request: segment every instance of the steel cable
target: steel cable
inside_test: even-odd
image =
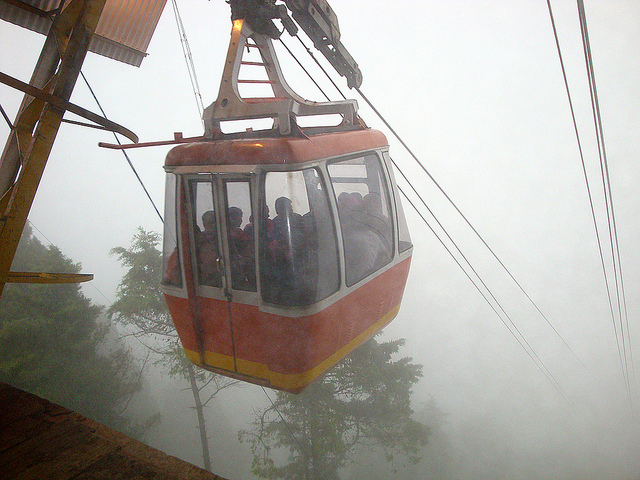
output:
[[[445,248],[449,254],[460,267],[478,290],[516,340],[527,353],[549,381],[570,405],[575,407],[571,400],[518,328],[478,273],[471,264],[456,243],[426,204],[424,200],[396,163],[392,161],[395,167],[401,174],[405,180],[427,209],[486,290],[497,306],[501,310],[520,337],[509,327],[507,323],[484,293],[448,247],[444,243],[424,217],[418,212],[420,216]],[[584,368],[584,363],[582,362],[546,316],[511,273],[497,255],[458,207],[403,140],[358,87],[355,88],[365,101],[413,158],[439,190],[490,252],[544,319],[577,360]],[[309,52],[316,63],[344,98],[345,98],[338,86],[334,83],[326,70],[322,67],[305,45],[305,49]],[[302,39],[296,36],[303,45]],[[415,210],[415,205],[409,200]],[[286,50],[293,55],[289,49]],[[402,192],[406,199],[408,197]]]

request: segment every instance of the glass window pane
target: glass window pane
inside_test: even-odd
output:
[[[192,210],[193,214],[192,223],[194,230],[194,238],[196,250],[196,259],[198,270],[198,279],[201,284],[218,287],[222,287],[222,281],[220,271],[220,260],[221,256],[219,246],[216,213],[213,191],[213,176],[207,176],[204,180],[190,181],[190,192],[193,206]]]
[[[164,228],[163,251],[163,284],[178,286],[182,286],[182,277],[179,253],[177,239],[178,238],[176,212],[176,187],[177,183],[175,174],[167,173],[166,179],[165,196]]]
[[[346,271],[346,284],[351,286],[389,262],[393,255],[393,235],[390,208],[389,195],[379,161],[375,153],[340,162],[332,163],[328,167],[334,192],[337,198],[338,208],[343,237]]]
[[[250,186],[248,181],[227,181],[225,185],[226,197],[226,205],[227,237],[232,285],[233,290],[256,291],[255,264],[255,259],[253,239],[253,230],[251,208]]]
[[[316,169],[306,169],[301,171],[287,172],[269,172],[266,176],[264,182],[266,204],[263,208],[264,221],[261,227],[261,285],[263,298],[266,302],[283,305],[307,305],[318,301],[329,296],[339,288],[339,271],[336,239],[326,190]],[[269,212],[276,212],[273,220],[268,219]]]
[[[412,247],[412,244],[406,218],[403,211],[402,203],[398,200],[397,205],[398,229],[399,238],[398,243],[399,251],[402,252],[407,250]]]
[[[395,194],[396,192],[396,206],[398,230],[398,247],[400,252],[405,251],[412,247],[409,229],[400,199],[400,194],[396,187]],[[394,176],[391,170],[392,161],[387,151],[384,155],[390,170],[390,175]]]

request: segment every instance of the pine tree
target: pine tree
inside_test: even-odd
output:
[[[253,453],[253,473],[262,478],[300,480],[339,480],[339,470],[361,449],[376,450],[390,462],[396,460],[415,463],[419,460],[420,447],[426,445],[430,432],[428,427],[414,420],[411,405],[411,389],[421,376],[421,366],[412,363],[409,357],[393,360],[405,340],[380,343],[372,338],[322,377],[314,382],[299,395],[278,392],[271,406],[258,413],[250,430],[240,432],[240,440],[251,444]],[[286,456],[287,462],[275,461]]]
[[[124,412],[130,399],[141,388],[139,370],[131,354],[115,337],[108,321],[101,315],[102,307],[94,304],[83,294],[78,284],[6,284],[0,303],[0,380],[64,406],[111,427],[139,437],[146,428],[138,422],[132,421]],[[14,259],[12,270],[75,273],[80,272],[80,264],[74,263],[55,246],[44,246],[32,233],[31,229],[27,224]]]
[[[115,247],[111,251],[128,270],[118,288],[117,299],[108,310],[108,316],[128,328],[130,335],[134,336],[156,355],[158,364],[164,366],[170,375],[182,378],[188,382],[193,396],[201,440],[203,463],[204,469],[211,470],[209,449],[204,410],[207,404],[222,390],[238,383],[237,381],[197,368],[186,358],[160,289],[160,284],[162,269],[162,255],[157,246],[160,240],[159,234],[139,228],[138,232],[133,238],[131,248]]]

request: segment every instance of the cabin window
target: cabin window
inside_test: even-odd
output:
[[[399,193],[396,187],[394,192],[396,196],[396,213],[398,232],[398,246],[399,252],[403,252],[411,248],[412,246],[409,230],[406,218],[403,211],[402,203],[398,197]],[[393,176],[391,169],[392,160],[391,159],[388,152],[384,152],[383,154],[390,171],[390,175]]]
[[[222,258],[218,234],[218,222],[217,207],[215,203],[213,175],[202,175],[203,178],[190,181],[191,211],[192,216],[191,223],[193,227],[193,240],[195,247],[195,259],[197,267],[199,284],[217,287],[222,287],[222,281],[221,274],[223,270]]]
[[[398,233],[399,237],[398,242],[399,251],[403,252],[407,250],[412,247],[412,244],[410,236],[406,218],[403,211],[402,204],[399,200],[396,205],[397,207],[398,229]]]
[[[248,180],[231,180],[225,182],[225,203],[226,209],[225,213],[228,251],[232,289],[256,292],[255,263],[253,232],[253,217],[251,213],[251,205],[250,186]]]
[[[182,277],[179,250],[178,252],[176,206],[176,189],[177,183],[175,174],[167,173],[166,177],[165,192],[164,231],[163,248],[163,274],[162,283],[166,285],[182,286]]]
[[[353,285],[392,260],[394,246],[389,195],[380,162],[374,153],[367,155],[329,164],[328,169],[337,202],[344,247],[346,278],[347,287]]]
[[[259,213],[261,220],[259,228],[261,251],[260,258],[261,288],[263,300],[268,303],[291,306],[312,304],[326,298],[338,290],[340,283],[337,242],[326,188],[317,169],[310,168],[305,170],[281,172],[268,172],[263,179],[264,201]]]

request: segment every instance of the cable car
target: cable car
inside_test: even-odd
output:
[[[389,323],[397,315],[410,266],[412,246],[391,170],[388,142],[382,133],[365,127],[357,118],[355,101],[316,103],[301,99],[285,84],[269,37],[255,33],[243,20],[235,20],[219,98],[205,112],[207,138],[175,146],[165,158],[166,186],[163,293],[186,354],[193,363],[214,372],[277,389],[297,393]],[[275,95],[270,99],[241,98],[238,87],[240,67],[259,63],[265,68]],[[274,129],[223,134],[220,124],[223,120],[273,117]],[[338,126],[302,128],[297,125],[298,116],[336,114],[342,119]],[[249,62],[242,57],[252,48],[257,49],[261,60]]]

